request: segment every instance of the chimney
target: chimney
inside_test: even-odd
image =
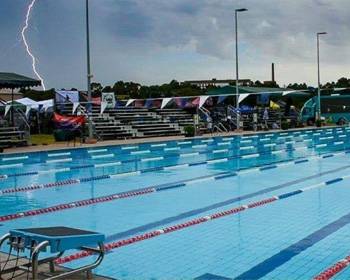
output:
[[[272,82],[275,82],[275,66],[273,62],[272,65]]]

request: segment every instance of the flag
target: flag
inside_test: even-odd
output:
[[[85,122],[85,116],[63,116],[56,113],[54,113],[53,120],[57,128],[64,130],[70,130],[72,131],[80,129],[84,124]]]

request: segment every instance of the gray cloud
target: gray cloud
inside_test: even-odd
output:
[[[323,37],[321,42],[322,76],[328,80],[335,79],[342,75],[350,76],[348,66],[350,59],[347,54],[350,41],[350,2],[345,0],[192,0],[91,0],[91,27],[93,68],[96,78],[102,82],[109,83],[118,79],[133,80],[149,83],[164,82],[174,78],[182,79],[201,78],[225,78],[233,76],[234,54],[234,8],[245,7],[250,10],[239,15],[239,26],[241,73],[242,77],[265,80],[269,78],[269,64],[273,61],[277,63],[277,77],[281,84],[289,82],[315,82],[315,66],[316,32],[326,30],[329,34]],[[40,67],[51,84],[58,87],[73,85],[85,87],[85,59],[84,6],[81,1],[61,0],[38,1],[33,20],[33,28],[30,33],[32,45],[40,59]],[[1,0],[0,5],[12,11],[3,15],[0,19],[0,29],[5,38],[18,38],[18,26],[24,11],[23,0]],[[29,64],[22,49],[8,50],[15,41],[0,46],[0,51],[13,55],[10,59],[6,54],[3,64],[8,68],[30,71]],[[17,51],[17,66],[13,63]],[[6,14],[11,14],[11,18],[6,18]]]

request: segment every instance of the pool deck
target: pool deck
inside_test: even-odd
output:
[[[31,274],[27,278],[27,274],[22,271],[17,271],[14,276],[13,278],[11,273],[4,274],[0,276],[0,279],[7,280],[13,279],[20,280],[25,280],[32,279]],[[39,267],[39,272],[38,279],[45,279],[49,276],[48,275],[44,273],[49,271],[49,266],[48,264],[44,264],[40,266]],[[87,273],[78,273],[76,274],[71,276],[70,275],[69,280],[83,280],[87,279],[86,274]],[[110,280],[113,278],[102,277],[104,276],[93,275],[93,280]],[[55,266],[55,270],[58,274],[68,270],[69,269],[59,266]],[[0,258],[2,261],[6,260],[7,256],[6,254],[2,253],[0,253]],[[23,265],[23,264],[27,263],[27,259],[20,259],[18,262],[19,265]],[[15,265],[15,261],[11,261],[7,264],[6,268],[10,268],[10,267]],[[16,256],[12,256],[13,258]],[[1,266],[3,265],[1,262]]]
[[[210,137],[226,136],[245,135],[280,132],[285,130],[279,130],[257,131],[247,131],[220,133],[214,133],[204,134],[200,136],[193,137],[177,136],[156,137],[144,138],[133,139],[117,140],[113,140],[101,141],[94,144],[88,144],[76,142],[75,146],[73,142],[62,142],[49,145],[26,146],[24,147],[16,147],[4,149],[3,154],[25,153],[32,152],[36,152],[58,150],[62,150],[76,148],[84,148],[99,147],[117,145],[135,144],[139,144],[153,142],[162,142],[178,140],[190,139],[198,139]],[[309,127],[290,129],[284,131],[306,130],[315,129],[324,129],[337,127],[339,126],[322,126],[321,128],[317,127]]]

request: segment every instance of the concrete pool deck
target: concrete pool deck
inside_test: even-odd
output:
[[[12,275],[12,271],[11,273],[2,274],[0,275],[0,279],[7,280],[13,279],[20,280],[25,280],[32,279],[31,275],[30,273],[28,277],[26,272],[20,271],[16,271],[16,272],[13,277]],[[48,276],[49,268],[49,264],[44,264],[39,266],[39,272],[38,279],[46,279]],[[87,274],[85,273],[78,273],[76,274],[71,276],[70,275],[69,280],[83,280],[87,279]],[[70,270],[59,265],[58,267],[56,264],[55,268],[56,274],[58,274]],[[110,280],[114,278],[110,278],[97,275],[93,275],[90,279],[97,280]],[[16,262],[14,259],[13,261],[9,261],[7,265],[6,264],[6,268],[10,268],[14,266]],[[2,262],[6,260],[7,259],[7,255],[3,253],[0,253],[0,258]],[[19,265],[23,265],[27,263],[27,259],[19,259],[18,264]],[[3,267],[3,263],[1,263],[1,267]],[[12,256],[13,259],[16,256]]]
[[[16,147],[8,148],[4,149],[3,154],[27,153],[32,152],[36,152],[57,150],[61,150],[77,148],[88,148],[108,146],[118,145],[137,144],[147,143],[154,142],[162,142],[187,139],[189,140],[194,139],[198,139],[212,137],[229,136],[246,135],[257,134],[270,133],[283,132],[304,130],[319,129],[325,129],[329,128],[342,127],[333,125],[334,126],[311,127],[307,127],[284,130],[276,129],[278,130],[258,131],[248,131],[217,133],[209,133],[194,137],[176,136],[153,137],[147,138],[128,139],[122,140],[113,140],[101,141],[94,144],[88,144],[76,142],[75,147],[73,142],[60,142],[48,145],[40,145],[32,146]]]

